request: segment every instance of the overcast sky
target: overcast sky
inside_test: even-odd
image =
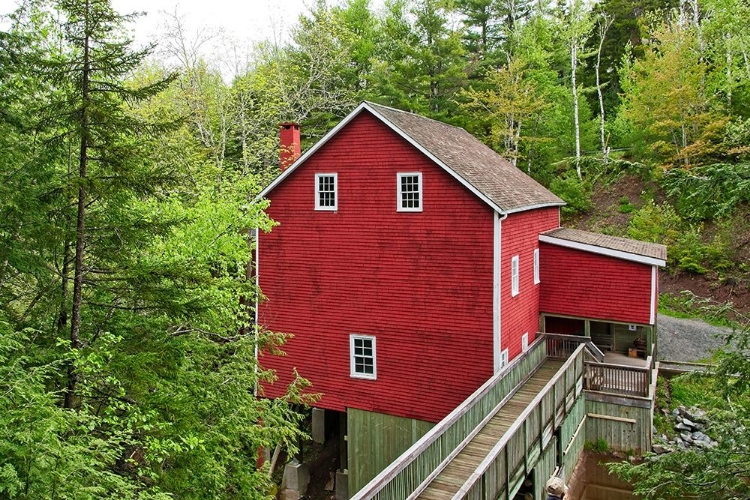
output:
[[[308,10],[306,6],[312,4],[313,0],[112,0],[112,6],[121,13],[136,12],[147,12],[146,16],[140,17],[133,26],[136,41],[140,44],[145,44],[155,40],[163,31],[163,26],[168,18],[165,12],[173,15],[176,11],[183,19],[188,32],[192,38],[200,28],[207,28],[210,33],[222,30],[226,38],[232,40],[239,50],[247,52],[252,43],[268,39],[284,38],[291,26],[295,24],[299,14]],[[14,11],[18,0],[0,0],[0,16]],[[214,46],[207,46],[203,48],[204,56],[213,57],[218,49]]]

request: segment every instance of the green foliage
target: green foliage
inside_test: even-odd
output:
[[[689,170],[675,169],[666,172],[662,182],[667,193],[681,217],[693,221],[699,221],[709,219],[716,219],[730,215],[738,205],[744,202],[750,202],[750,163],[738,164],[714,164],[697,167]]]
[[[661,455],[647,454],[642,464],[624,462],[610,465],[610,469],[635,486],[634,493],[648,499],[671,498],[693,498],[698,497],[724,499],[744,498],[747,492],[748,470],[750,463],[746,451],[750,445],[750,356],[747,348],[750,342],[750,320],[728,307],[717,313],[724,318],[724,322],[733,324],[735,328],[727,343],[727,349],[719,354],[717,366],[712,376],[693,374],[671,380],[671,406],[698,406],[708,410],[708,425],[705,432],[718,442],[718,447],[681,449]]]
[[[139,66],[146,52],[133,52],[123,34],[125,20],[104,1],[56,3],[63,12],[52,16],[44,3],[30,2],[15,16],[11,32],[0,37],[6,50],[0,57],[0,144],[13,153],[0,157],[0,291],[0,494],[4,498],[118,498],[132,499],[193,498],[266,498],[270,487],[266,471],[255,466],[259,448],[281,445],[293,452],[300,436],[298,406],[310,401],[301,377],[284,400],[257,399],[258,385],[275,377],[257,364],[256,350],[276,351],[285,336],[256,329],[253,298],[261,296],[248,274],[252,248],[248,243],[248,229],[270,230],[273,224],[264,213],[267,203],[254,198],[261,188],[253,174],[264,158],[245,156],[259,135],[246,115],[235,137],[229,127],[228,103],[241,101],[255,89],[268,90],[269,79],[258,78],[232,94],[212,71],[197,66],[178,86],[164,70]],[[74,255],[80,255],[79,324],[75,340],[72,334]],[[81,43],[88,39],[96,46],[91,52],[90,94],[85,93]],[[262,124],[272,121],[273,101],[265,106]],[[243,147],[238,155],[228,155],[234,136]],[[264,154],[275,149],[259,139],[256,148]],[[80,199],[85,210],[74,210]],[[76,238],[84,245],[74,251]]]
[[[621,213],[631,213],[637,208],[632,204],[627,196],[622,196],[619,201],[618,211]]]
[[[737,325],[731,316],[732,304],[728,303],[719,304],[709,298],[703,297],[699,297],[690,291],[686,290],[677,295],[664,293],[659,295],[659,311],[671,316],[690,318],[698,317],[711,324],[733,327]]]
[[[59,392],[49,387],[62,365],[60,361],[44,359],[28,354],[28,345],[43,333],[33,330],[13,331],[8,322],[0,318],[0,404],[4,408],[0,415],[0,455],[4,463],[0,471],[0,496],[11,499],[60,498],[91,499],[164,499],[172,497],[155,487],[147,488],[148,477],[139,475],[140,464],[126,457],[143,445],[138,429],[140,422],[151,420],[147,414],[129,411],[126,400],[105,408],[95,405],[86,405],[76,412],[59,407]],[[81,371],[98,371],[105,359],[111,358],[116,339],[110,337],[102,340],[97,351],[76,360]]]
[[[586,442],[584,447],[587,451],[591,451],[597,453],[605,453],[609,451],[609,445],[605,438],[600,438],[595,442]]]
[[[591,209],[592,205],[590,185],[586,182],[578,179],[574,172],[568,172],[559,177],[553,179],[550,185],[550,190],[564,200],[568,204],[562,208],[563,214],[570,215],[580,213],[584,213]]]

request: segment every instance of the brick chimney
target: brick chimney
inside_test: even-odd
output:
[[[293,122],[284,122],[280,124],[280,168],[283,171],[295,162],[299,158],[301,153],[300,140],[300,125]]]

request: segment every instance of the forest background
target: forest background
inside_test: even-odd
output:
[[[200,58],[200,47],[214,35],[187,32],[177,16],[171,19],[159,47],[135,48],[126,35],[131,15],[114,12],[106,0],[27,0],[10,19],[11,28],[0,33],[0,465],[0,498],[265,498],[272,488],[266,470],[255,466],[259,447],[296,447],[306,384],[300,378],[280,401],[255,398],[257,382],[274,378],[256,362],[256,352],[283,344],[283,334],[256,330],[253,322],[256,291],[249,266],[252,228],[272,229],[256,195],[278,172],[278,122],[291,120],[303,123],[303,146],[310,146],[362,100],[370,100],[464,127],[566,200],[566,223],[669,245],[669,275],[703,279],[747,298],[750,200],[750,6],[742,0],[604,0],[596,3],[513,0],[389,0],[377,12],[364,0],[314,4],[294,27],[289,43],[258,43],[249,61],[236,59],[233,80],[226,81],[215,61]],[[637,189],[624,197],[611,187],[623,182]],[[611,214],[598,211],[603,192]]]

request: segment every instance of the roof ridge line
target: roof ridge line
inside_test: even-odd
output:
[[[409,114],[423,120],[428,120],[436,123],[442,126],[448,127],[460,130],[468,134],[470,133],[462,127],[448,123],[415,113],[408,111],[402,110],[389,106],[377,103],[370,101],[365,100],[361,101],[369,106],[375,106],[384,108],[393,111],[405,114]]]

